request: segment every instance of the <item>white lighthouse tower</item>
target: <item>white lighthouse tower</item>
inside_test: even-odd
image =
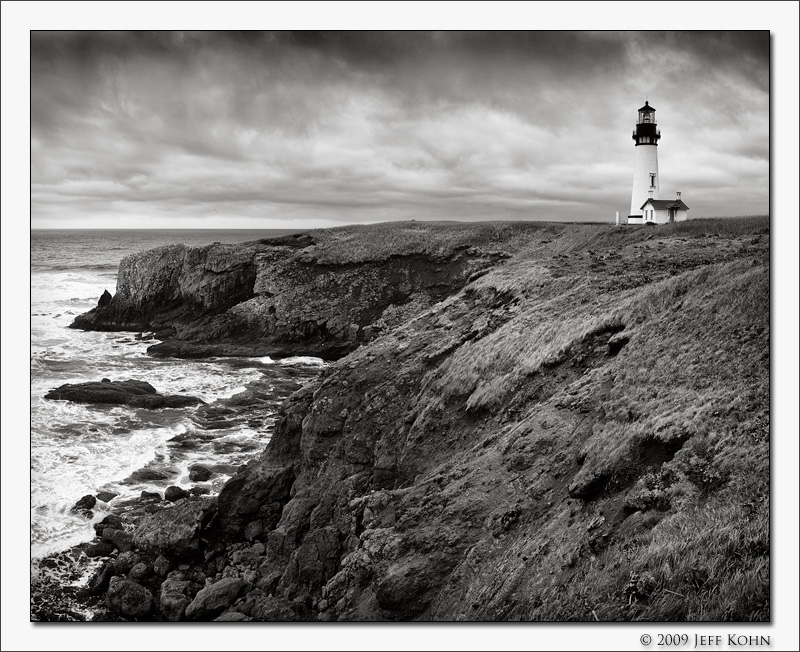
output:
[[[659,181],[657,151],[658,141],[660,137],[660,130],[656,127],[655,109],[646,101],[644,106],[638,110],[638,122],[633,132],[633,139],[635,143],[635,157],[631,204],[629,216],[629,223],[640,223],[644,221],[642,207],[648,199],[659,200]]]

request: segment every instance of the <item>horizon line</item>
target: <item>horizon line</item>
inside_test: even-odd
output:
[[[538,219],[522,220],[494,220],[490,219],[482,220],[394,220],[379,222],[349,222],[321,227],[317,226],[277,227],[153,227],[29,227],[29,232],[40,231],[260,231],[306,231],[319,229],[338,228],[348,226],[365,226],[381,224],[397,224],[414,222],[419,223],[455,223],[472,224],[498,222],[513,223],[536,222],[540,223],[563,224],[616,224],[612,216],[608,221],[594,220],[542,220]],[[736,219],[762,217],[770,217],[771,213],[750,213],[752,214],[701,216],[690,217],[688,221],[714,219]],[[620,214],[620,219],[628,217]]]

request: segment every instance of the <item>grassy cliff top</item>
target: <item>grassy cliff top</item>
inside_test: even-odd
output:
[[[587,248],[619,247],[652,239],[698,238],[716,236],[727,238],[769,231],[769,217],[760,217],[701,219],[656,227],[604,225],[600,224],[508,221],[486,222],[390,222],[366,225],[353,225],[308,231],[302,235],[263,240],[264,244],[297,244],[304,259],[327,265],[335,265],[384,260],[392,256],[425,255],[447,257],[460,249],[475,247],[485,250],[503,250],[513,255],[540,257]]]

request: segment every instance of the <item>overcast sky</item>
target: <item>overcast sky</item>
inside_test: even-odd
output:
[[[662,137],[658,148],[661,198],[680,190],[692,217],[769,213],[769,33],[763,32],[501,32],[433,33],[109,32],[31,33],[32,228],[127,227],[292,228],[405,219],[491,219],[612,220],[616,210],[628,214],[634,155],[631,133],[645,98],[654,106]]]

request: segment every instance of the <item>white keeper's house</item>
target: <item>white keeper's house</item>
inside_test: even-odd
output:
[[[635,143],[635,155],[631,207],[628,217],[628,224],[664,224],[688,219],[688,207],[681,199],[681,193],[677,191],[675,199],[663,200],[659,198],[659,180],[657,149],[661,134],[655,119],[655,109],[646,101],[644,106],[638,110],[639,119],[632,136]]]

